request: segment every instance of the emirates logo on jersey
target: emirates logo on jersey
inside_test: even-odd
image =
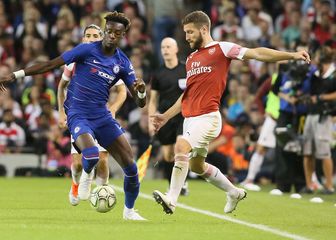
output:
[[[210,73],[212,71],[212,67],[210,66],[201,66],[201,63],[199,62],[193,62],[192,61],[191,66],[192,69],[187,71],[187,79],[192,76],[198,74],[206,73]]]
[[[213,48],[209,49],[208,51],[210,55],[214,54],[216,50],[214,46]]]

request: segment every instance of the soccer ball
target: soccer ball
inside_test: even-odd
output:
[[[93,208],[98,212],[103,213],[105,213],[113,209],[116,204],[116,197],[114,189],[111,186],[107,185],[101,185],[103,186],[98,186],[93,189],[91,193],[90,199],[90,203]]]

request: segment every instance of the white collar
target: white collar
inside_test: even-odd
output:
[[[218,41],[212,41],[205,46],[204,47],[204,48],[209,47],[215,45],[219,43]]]
[[[328,78],[336,69],[336,68],[335,64],[331,64],[328,69],[323,75],[323,79]],[[315,73],[316,76],[320,76],[320,73],[318,69]]]

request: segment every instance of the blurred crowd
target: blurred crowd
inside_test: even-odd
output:
[[[316,50],[323,45],[328,45],[331,49],[336,49],[336,28],[335,1],[329,0],[143,0],[29,0],[22,1],[0,0],[0,76],[26,67],[38,62],[53,58],[77,45],[81,40],[84,28],[91,23],[104,27],[103,17],[108,12],[115,10],[122,12],[130,19],[132,24],[120,47],[128,56],[134,66],[137,77],[144,79],[150,90],[151,76],[162,62],[160,54],[160,41],[167,36],[175,37],[179,46],[179,56],[182,62],[191,51],[185,40],[180,21],[185,14],[195,10],[203,10],[209,15],[212,22],[212,37],[218,41],[229,41],[248,47],[267,47],[280,50],[294,51],[299,47],[305,48],[313,57]],[[8,92],[0,94],[0,151],[8,153],[28,153],[47,154],[50,165],[55,164],[70,167],[70,140],[68,131],[59,128],[57,124],[58,119],[56,93],[63,69],[58,69],[54,71],[20,79],[10,85]],[[261,126],[264,120],[265,94],[260,94],[260,87],[278,71],[278,65],[252,61],[232,61],[226,91],[222,98],[221,109],[223,116],[223,126],[221,134],[210,147],[209,161],[213,162],[234,181],[242,181],[246,176],[249,164]],[[147,148],[149,142],[147,109],[139,110],[129,96],[118,114],[117,119],[127,131],[137,157]],[[271,158],[270,165],[265,164],[261,180],[269,181],[274,178],[272,173],[274,166]],[[153,158],[160,159],[160,151],[155,151]],[[269,153],[269,158],[275,157]]]

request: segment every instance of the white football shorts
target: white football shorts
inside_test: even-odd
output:
[[[222,121],[220,112],[216,111],[218,112],[213,112],[194,117],[189,117],[184,119],[183,128],[183,133],[182,138],[189,142],[192,148],[192,157],[197,155],[201,156],[206,157],[208,151],[209,143],[219,135],[221,131],[222,127]]]
[[[276,121],[271,117],[267,115],[265,119],[262,127],[260,133],[257,143],[262,146],[270,148],[275,148],[276,144],[276,140],[274,131],[276,126]]]
[[[99,144],[95,138],[96,147],[97,145],[99,152],[106,152],[107,150],[101,146]],[[71,146],[71,154],[78,154],[78,152],[74,146],[73,145],[72,143]],[[71,135],[71,143],[75,142],[74,141],[73,137]]]

